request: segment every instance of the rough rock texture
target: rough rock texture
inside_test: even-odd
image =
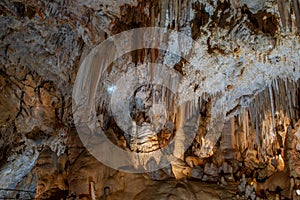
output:
[[[299,119],[300,93],[300,42],[299,38],[300,28],[299,0],[206,0],[174,0],[162,1],[120,0],[116,1],[100,0],[57,0],[49,1],[1,0],[0,5],[0,193],[0,198],[75,199],[245,199],[278,199],[282,198],[299,199],[300,183],[300,123]],[[113,63],[110,70],[114,72],[119,68],[134,67],[151,62],[167,63],[185,78],[180,87],[180,96],[181,100],[196,99],[199,105],[199,117],[197,121],[197,134],[190,148],[183,152],[175,146],[178,160],[171,166],[146,174],[131,174],[106,167],[95,159],[83,146],[78,136],[74,125],[72,113],[72,90],[80,64],[91,49],[109,37],[126,30],[149,26],[155,26],[172,29],[183,33],[192,38],[200,44],[197,48],[187,44],[182,47],[193,56],[188,61],[158,50],[140,49],[125,55]],[[168,123],[157,120],[157,124],[165,124],[164,128],[157,133],[142,129],[145,133],[140,140],[143,145],[137,146],[137,138],[129,138],[118,126],[113,118],[103,111],[99,114],[107,125],[106,134],[110,140],[124,149],[145,152],[164,147],[174,137],[180,116],[184,117],[185,113],[179,114],[169,108]],[[147,123],[157,116],[145,115],[134,105],[132,109],[133,118],[140,124]],[[176,48],[177,41],[170,37],[168,48],[172,49]],[[147,132],[151,132],[151,138],[147,137]],[[167,99],[173,100],[170,95],[166,95]]]

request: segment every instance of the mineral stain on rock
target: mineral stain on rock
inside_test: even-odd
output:
[[[192,38],[195,39],[199,39],[197,38],[201,36],[201,28],[206,25],[209,21],[210,16],[208,15],[210,14],[205,11],[205,5],[201,4],[200,2],[196,2],[192,4],[192,7],[194,11],[195,16],[191,22],[192,34]]]
[[[242,9],[242,13],[247,15],[248,19],[249,19],[250,23],[248,23],[249,28],[256,34],[259,34],[260,32],[271,35],[273,37],[275,36],[279,28],[279,24],[278,19],[274,14],[266,12],[267,11],[258,11],[258,12],[254,14],[245,6]]]

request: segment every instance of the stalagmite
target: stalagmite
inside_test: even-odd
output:
[[[94,182],[91,181],[90,184],[89,189],[90,187],[90,196],[91,200],[96,200],[96,196],[94,186]]]
[[[185,158],[185,162],[187,163],[189,167],[194,168],[192,167],[200,166],[204,164],[204,160],[200,158],[193,156],[188,156]]]
[[[181,106],[178,112],[176,120],[176,130],[177,128],[176,134],[174,140],[174,150],[173,154],[175,158],[182,161],[183,163],[184,157],[184,152],[185,134],[183,128],[185,120],[187,109],[186,105],[182,106]],[[181,173],[182,167],[178,165],[178,162],[174,162],[172,165],[172,170],[176,178],[182,178]]]
[[[284,171],[285,167],[285,164],[281,154],[280,153],[277,157],[276,155],[277,169],[279,171]]]

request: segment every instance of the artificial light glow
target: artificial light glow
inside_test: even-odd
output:
[[[112,85],[114,86],[108,86],[107,90],[109,94],[111,94],[116,90],[116,86]]]

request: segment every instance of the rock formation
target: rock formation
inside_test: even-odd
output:
[[[119,0],[115,1],[101,0],[53,0],[49,1],[1,0],[0,6],[0,199],[158,199],[300,199],[300,38],[300,25],[299,0],[195,0],[191,1],[185,0]],[[109,48],[101,55],[102,59],[113,59],[99,82],[93,81],[87,90],[98,99],[92,101],[98,123],[110,142],[126,152],[149,153],[170,146],[170,164],[160,169],[143,173],[128,173],[129,165],[119,169],[113,169],[98,161],[78,135],[77,122],[73,115],[75,106],[73,93],[80,69],[89,63],[100,63],[100,58],[86,59],[94,47],[122,32],[143,27],[160,27],[183,34],[192,40],[185,40],[169,33],[164,40],[164,47],[136,49],[117,58],[118,49]],[[159,163],[167,161],[154,157],[140,162],[148,169],[155,169]],[[157,84],[144,84],[148,79],[165,82],[169,87]],[[139,47],[143,41],[135,38],[133,46]],[[102,153],[109,157],[114,154],[108,149]],[[149,39],[158,45],[161,38]],[[90,119],[89,111],[80,113]],[[173,54],[182,51],[187,57]],[[90,71],[95,77],[98,71]],[[128,39],[119,48],[127,45]],[[173,74],[166,74],[169,69]]]

